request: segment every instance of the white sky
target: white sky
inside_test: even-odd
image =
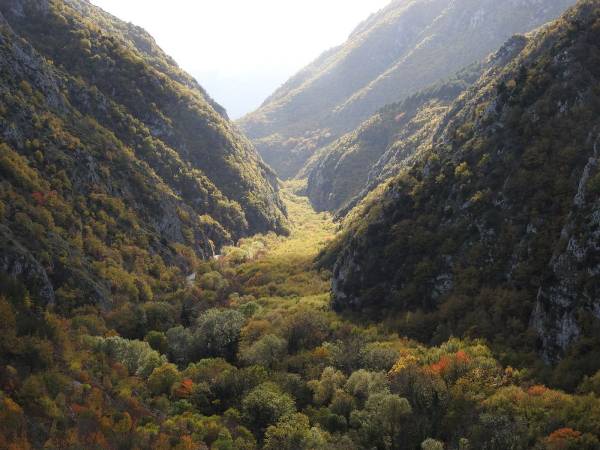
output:
[[[178,62],[180,66],[197,78],[213,98],[226,107],[231,117],[236,118],[258,107],[266,97],[291,76],[327,49],[343,42],[354,28],[371,14],[387,4],[390,0],[90,0],[95,4],[121,19],[140,25],[153,35],[160,46]]]

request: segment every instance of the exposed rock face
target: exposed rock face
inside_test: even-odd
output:
[[[96,302],[106,306],[119,295],[151,297],[152,286],[160,292],[158,266],[188,273],[191,258],[210,258],[224,245],[256,232],[285,231],[286,219],[276,177],[256,153],[252,145],[227,118],[225,111],[188,75],[171,60],[142,29],[123,23],[84,0],[7,0],[0,3],[0,224],[6,232],[1,234],[12,250],[4,252],[0,269],[22,279],[42,303],[52,303],[56,292],[69,301]]]
[[[506,1],[484,0],[396,0],[361,24],[351,35],[346,43],[325,53],[282,86],[259,109],[240,120],[241,127],[255,143],[260,153],[282,178],[294,177],[316,151],[357,127],[384,105],[400,101],[436,82],[443,80],[465,67],[484,58],[514,34],[527,32],[556,17],[576,0],[512,0]]]
[[[52,305],[55,301],[54,290],[52,285],[45,270],[37,261],[30,252],[16,241],[9,230],[3,226],[0,226],[0,246],[3,250],[0,254],[0,272],[14,278],[23,280],[26,284],[38,297],[44,306]]]
[[[600,127],[600,75],[598,63],[600,56],[600,9],[595,1],[583,1],[559,20],[536,32],[512,61],[489,70],[451,105],[435,131],[430,145],[405,169],[370,195],[346,220],[344,236],[323,257],[323,261],[334,260],[333,305],[338,309],[352,308],[378,315],[408,313],[405,332],[427,339],[444,337],[438,333],[482,336],[517,351],[540,350],[547,362],[568,355],[577,340],[598,338],[600,291],[599,217],[600,185],[597,138]],[[412,329],[410,319],[416,314],[421,322]]]
[[[550,362],[555,362],[557,356],[563,354],[573,342],[583,334],[579,321],[584,320],[581,315],[593,315],[600,320],[600,284],[597,279],[600,274],[600,196],[588,194],[587,187],[591,174],[597,171],[600,153],[599,148],[600,135],[593,144],[593,153],[583,171],[579,181],[577,193],[573,202],[573,209],[561,233],[561,240],[568,243],[565,249],[557,252],[550,262],[550,279],[540,289],[532,319],[532,324],[542,339],[545,359]],[[582,277],[582,270],[588,273]]]

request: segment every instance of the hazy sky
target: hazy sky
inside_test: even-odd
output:
[[[91,0],[95,4],[122,19],[143,27],[155,37],[159,45],[200,82],[219,103],[226,107],[232,118],[237,118],[259,106],[265,98],[292,75],[328,48],[342,43],[356,26],[371,14],[387,4],[390,0]]]

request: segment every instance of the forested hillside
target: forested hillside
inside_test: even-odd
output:
[[[212,257],[224,245],[256,232],[284,231],[285,219],[275,176],[202,89],[167,57],[143,30],[127,25],[83,1],[42,0],[7,0],[0,3],[0,137],[0,240],[3,250],[0,261],[2,271],[25,280],[32,295],[43,304],[56,303],[62,308],[71,308],[82,303],[109,303],[135,299],[147,301],[173,290],[172,282],[192,272],[194,259]]]
[[[572,388],[582,376],[600,369],[598,300],[600,283],[598,159],[600,96],[600,9],[597,1],[583,1],[558,21],[532,35],[522,51],[507,65],[486,73],[451,107],[434,134],[433,142],[417,161],[375,191],[347,218],[342,235],[321,259],[334,265],[333,302],[337,310],[353,309],[377,317],[396,317],[397,330],[425,342],[440,342],[451,336],[477,336],[487,338],[509,355],[540,353],[548,363],[561,361],[555,382]]]
[[[515,33],[525,33],[560,15],[575,0],[516,0],[506,1],[484,0],[395,0],[357,27],[344,44],[325,53],[282,86],[257,110],[238,121],[242,128],[254,142],[264,159],[283,178],[294,177],[315,151],[354,129],[385,105],[400,101],[437,82],[444,80],[470,64],[478,62],[497,49]]]

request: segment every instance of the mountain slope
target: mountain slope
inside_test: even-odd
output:
[[[346,43],[327,52],[281,87],[259,109],[240,120],[241,127],[255,143],[260,153],[282,178],[293,177],[316,150],[352,130],[386,104],[397,102],[438,81],[445,79],[468,65],[480,60],[496,49],[513,34],[526,32],[556,17],[567,7],[573,4],[574,0],[513,0],[504,2],[473,0],[464,1],[446,0],[395,0],[390,5],[368,19],[353,32]]]
[[[405,163],[418,152],[419,148],[430,142],[432,133],[451,104],[481,73],[481,68],[477,66],[451,80],[420,92],[399,103],[386,106],[354,131],[347,134],[317,152],[307,163],[298,176],[307,179],[307,194],[315,208],[320,211],[336,211],[349,209],[373,188],[390,176],[398,171],[398,165]]]
[[[61,302],[110,301],[128,296],[146,298],[173,288],[160,279],[159,268],[171,267],[185,274],[193,269],[193,259],[211,257],[223,245],[255,232],[284,231],[285,219],[275,176],[262,162],[251,145],[227,119],[225,114],[188,75],[181,71],[143,30],[123,23],[83,0],[8,0],[0,3],[0,44],[2,75],[0,82],[0,106],[1,240],[6,251],[0,259],[0,270],[22,278],[45,303],[53,302],[57,293]]]
[[[580,364],[572,372],[597,370],[599,358],[588,354],[599,338],[600,259],[599,236],[600,199],[598,162],[600,134],[600,9],[596,1],[584,1],[558,21],[534,34],[521,53],[508,66],[488,72],[451,107],[424,156],[389,182],[374,191],[348,219],[342,236],[323,257],[323,261],[335,261],[333,286],[334,306],[338,309],[352,309],[382,315],[395,310],[401,331],[424,340],[442,340],[451,335],[484,336],[500,347],[525,352],[539,348],[548,362],[566,356],[564,364]]]
[[[420,151],[428,148],[437,130],[453,102],[487,70],[505,64],[521,50],[526,41],[524,37],[516,35],[512,38],[498,51],[480,63],[474,64],[462,70],[449,80],[438,83],[411,96],[401,102],[386,106],[356,129],[317,152],[297,176],[307,179],[307,193],[315,209],[333,211],[343,216],[359,203],[372,190],[405,167],[409,166],[414,159],[419,157]]]

